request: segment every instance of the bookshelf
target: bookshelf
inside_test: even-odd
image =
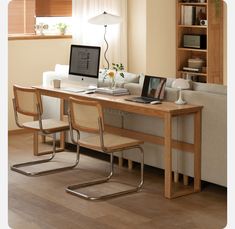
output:
[[[216,8],[215,4],[215,0],[207,0],[203,3],[199,2],[199,0],[192,1],[188,0],[176,0],[176,74],[178,78],[184,78],[191,79],[198,82],[209,83],[223,84],[223,2],[220,0],[220,9]],[[186,71],[182,69],[185,67],[190,67],[193,66],[192,68],[198,68],[199,72]],[[206,47],[199,45],[202,38],[205,39]],[[192,42],[197,44],[196,47],[192,47]],[[202,24],[201,20],[205,20],[206,24]]]

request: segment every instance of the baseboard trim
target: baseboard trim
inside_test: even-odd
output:
[[[15,135],[29,133],[33,133],[33,131],[29,129],[16,129],[14,130],[10,130],[8,131],[8,135]]]

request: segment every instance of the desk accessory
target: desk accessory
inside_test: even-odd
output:
[[[61,84],[61,80],[57,79],[55,79],[54,78],[53,83],[54,88],[60,88]]]
[[[104,94],[117,95],[128,95],[129,93],[128,89],[124,88],[119,88],[111,89],[108,87],[100,87],[102,88],[97,88],[96,91],[98,93]]]
[[[184,80],[186,79],[177,78],[179,79],[174,80],[172,84],[172,88],[176,88],[179,89],[179,97],[177,101],[175,101],[176,104],[181,105],[188,103],[182,99],[182,90],[185,89],[189,89],[190,87],[190,85],[189,80]]]
[[[161,104],[161,101],[158,100],[150,102],[151,105],[160,104]]]

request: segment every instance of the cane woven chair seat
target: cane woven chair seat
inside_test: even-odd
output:
[[[142,144],[145,142],[139,140],[121,136],[109,133],[105,132],[107,133],[103,133],[104,144],[104,148],[105,148],[107,153],[128,147],[130,147]],[[80,143],[80,146],[85,147],[102,152],[103,152],[103,150],[100,144],[100,135],[96,134],[93,135],[81,138],[78,142],[79,145]]]
[[[64,121],[57,120],[53,119],[43,119],[42,121],[42,125],[44,130],[50,133],[52,133],[60,131],[65,131],[69,129],[69,125],[68,122]],[[29,122],[26,122],[22,124],[24,128],[27,128],[32,129],[37,131],[40,130],[40,126],[38,121],[33,121]]]

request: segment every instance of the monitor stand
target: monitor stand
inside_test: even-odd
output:
[[[98,82],[98,78],[89,77],[85,76],[81,76],[73,75],[69,74],[71,75],[68,75],[68,81],[71,83],[73,83],[79,86],[80,84],[83,87],[87,87],[89,89],[93,89],[97,88]]]

